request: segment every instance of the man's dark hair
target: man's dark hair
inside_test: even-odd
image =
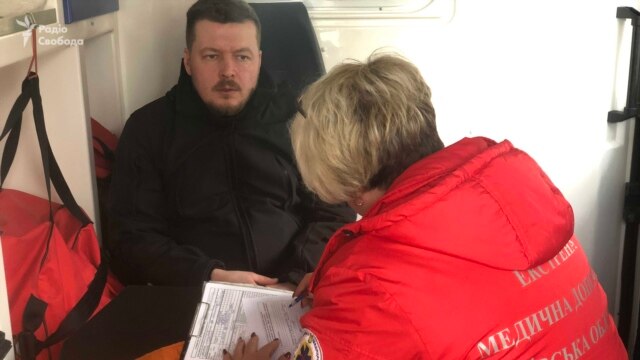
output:
[[[261,34],[261,24],[253,8],[243,0],[199,0],[190,7],[187,13],[186,40],[187,47],[190,49],[195,39],[195,26],[198,21],[203,20],[208,20],[214,22],[223,24],[232,23],[242,23],[246,21],[251,21],[255,24],[257,32],[257,38],[258,46],[260,46]]]

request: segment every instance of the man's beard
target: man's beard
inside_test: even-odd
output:
[[[220,107],[212,103],[208,103],[206,104],[209,110],[213,115],[220,116],[228,117],[229,116],[233,116],[239,114],[244,108],[244,107],[248,101],[248,98],[241,103],[235,106],[224,106]]]
[[[237,105],[233,106],[218,106],[212,102],[206,104],[211,113],[215,115],[224,116],[232,116],[236,115],[242,111],[254,92],[256,88],[251,88],[248,96],[242,102]],[[212,91],[219,91],[225,89],[233,89],[239,91],[241,90],[240,86],[233,80],[222,80],[213,87]]]

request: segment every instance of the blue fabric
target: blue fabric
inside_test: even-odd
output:
[[[68,24],[78,21],[116,11],[119,9],[119,0],[63,0],[65,23]]]

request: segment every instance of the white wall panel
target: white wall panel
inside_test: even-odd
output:
[[[185,44],[186,11],[196,0],[173,0],[169,1],[137,0],[120,0],[120,10],[118,14],[118,28],[121,63],[124,110],[125,120],[134,111],[149,102],[164,95],[177,81],[179,75],[180,63]]]
[[[86,84],[88,99],[90,116],[94,118],[109,130],[114,133],[119,133],[124,123],[122,111],[121,99],[119,67],[119,59],[116,55],[117,39],[113,31],[109,33],[87,40],[82,48],[83,64],[85,71],[87,86]]]

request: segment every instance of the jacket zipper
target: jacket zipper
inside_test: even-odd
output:
[[[235,141],[235,126],[232,124],[231,132],[227,138],[227,148],[226,155],[230,170],[229,174],[232,191],[232,199],[235,211],[240,223],[240,229],[246,250],[246,253],[251,271],[255,272],[258,270],[258,266],[256,253],[250,230],[249,224],[244,207],[241,204],[238,198],[239,186],[237,179],[238,178],[236,169],[234,139]]]

